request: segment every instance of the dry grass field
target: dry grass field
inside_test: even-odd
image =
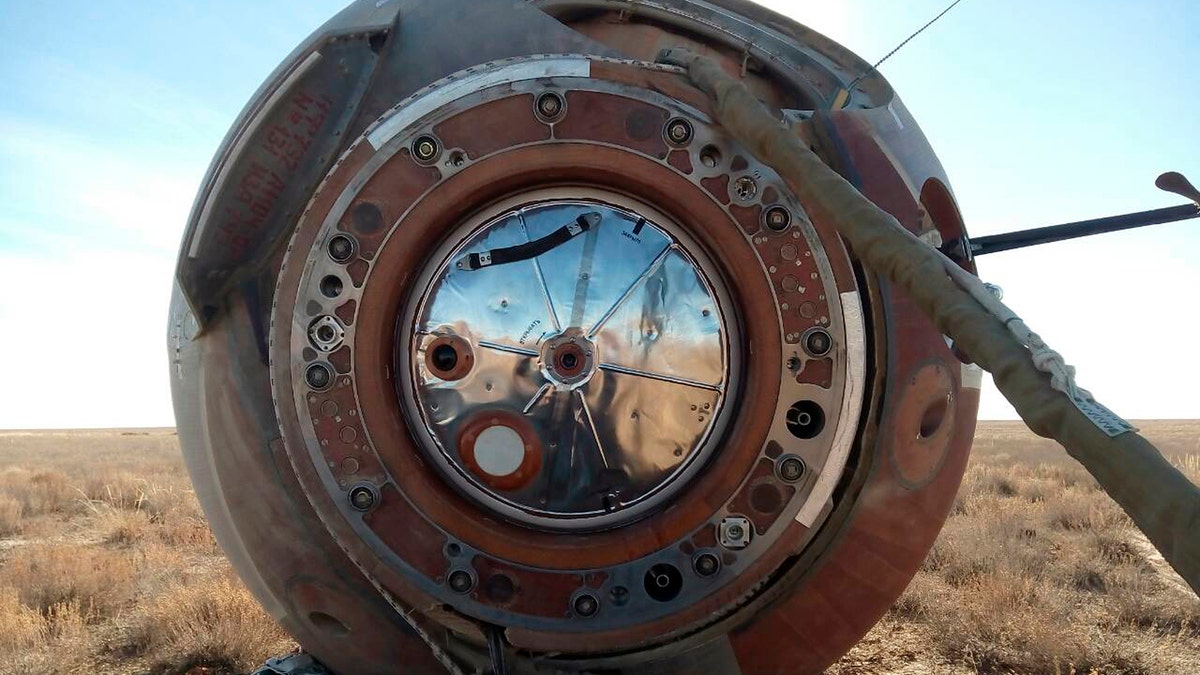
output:
[[[172,430],[75,432],[0,432],[0,675],[39,673],[240,673],[251,669],[267,656],[294,647],[245,592],[215,546],[190,487]],[[945,673],[1166,674],[1200,673],[1200,603],[1089,477],[1056,446],[1033,436],[1018,423],[983,423],[956,507],[937,543],[909,590],[867,638],[829,672],[834,675]],[[1200,422],[1141,422],[1142,430],[1195,481],[1200,482]]]

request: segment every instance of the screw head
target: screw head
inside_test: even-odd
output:
[[[413,156],[419,161],[424,162],[428,162],[432,160],[437,156],[439,149],[439,145],[436,139],[431,136],[420,136],[413,142],[412,149]]]
[[[777,473],[781,479],[786,482],[793,483],[801,479],[805,472],[805,465],[802,459],[795,455],[785,455],[778,460],[777,467]]]
[[[447,583],[450,588],[457,593],[467,593],[474,587],[474,579],[469,572],[462,570],[455,570],[448,575]]]
[[[693,133],[692,125],[687,120],[680,118],[674,118],[667,123],[666,130],[666,136],[669,142],[676,145],[685,145],[691,140]]]
[[[720,569],[720,563],[718,558],[711,553],[703,553],[696,556],[693,562],[694,571],[700,576],[707,577],[714,575]]]
[[[575,598],[572,606],[574,611],[577,615],[585,618],[593,616],[599,611],[599,601],[595,596],[588,593],[582,593]]]
[[[357,485],[351,489],[348,495],[349,500],[352,507],[359,511],[367,511],[375,506],[377,499],[375,490],[366,485]]]
[[[779,206],[772,206],[765,211],[763,218],[765,224],[767,228],[773,231],[783,231],[790,225],[791,217],[789,212],[786,208]]]
[[[322,363],[314,363],[307,368],[305,374],[305,379],[307,383],[312,389],[320,391],[329,387],[333,380],[333,376],[332,372],[328,366]]]

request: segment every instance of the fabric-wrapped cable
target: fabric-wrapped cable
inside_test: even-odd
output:
[[[808,146],[779,122],[741,83],[724,72],[713,60],[682,50],[664,50],[658,60],[685,68],[690,81],[713,99],[717,119],[745,148],[781,175],[807,209],[831,221],[865,266],[905,291],[940,330],[993,377],[998,388],[1034,433],[1057,441],[1096,478],[1100,485],[1124,510],[1196,593],[1200,593],[1200,490],[1164,458],[1155,447],[1074,384],[1072,370],[974,277],[904,228],[894,217],[874,204],[827,165]]]

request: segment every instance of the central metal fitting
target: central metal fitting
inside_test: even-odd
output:
[[[584,335],[581,328],[568,328],[564,333],[543,342],[541,353],[542,372],[547,379],[564,389],[574,389],[588,382],[596,371],[597,353],[596,345]]]

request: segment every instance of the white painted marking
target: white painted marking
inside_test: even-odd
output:
[[[476,462],[482,471],[489,475],[498,477],[510,475],[519,469],[524,459],[524,444],[518,433],[508,426],[496,425],[484,430],[475,441],[474,454]]]
[[[552,58],[523,61],[492,70],[471,74],[438,86],[428,93],[403,106],[369,133],[367,138],[374,149],[378,150],[400,132],[414,122],[440,107],[470,93],[500,84],[526,80],[554,77],[590,77],[590,61],[576,57],[572,58]]]
[[[809,497],[795,516],[795,520],[810,528],[829,500],[845,468],[857,430],[866,386],[865,375],[865,325],[858,293],[852,291],[840,294],[846,335],[847,375],[842,398],[838,424],[829,454]]]

